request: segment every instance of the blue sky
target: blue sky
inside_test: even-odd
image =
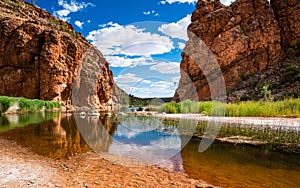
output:
[[[139,97],[172,97],[179,81],[180,75],[179,65],[181,60],[181,53],[187,38],[186,29],[190,22],[191,13],[195,10],[197,0],[126,0],[121,1],[103,0],[99,1],[95,0],[88,0],[84,1],[76,0],[56,0],[50,1],[40,0],[36,0],[35,4],[41,8],[62,19],[73,25],[74,29],[82,34],[101,51],[110,64],[110,67],[114,74],[114,78],[117,85],[128,93],[132,94]],[[227,6],[231,2],[227,0],[222,1]],[[25,1],[32,2],[30,0]]]

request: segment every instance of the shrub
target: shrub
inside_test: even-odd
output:
[[[269,90],[269,86],[268,84],[264,84],[260,89],[260,96],[261,96],[263,97],[265,101],[271,101],[273,100],[273,96],[272,95],[271,90]]]
[[[293,48],[288,48],[287,51],[288,54],[294,54],[294,52],[295,52]]]
[[[287,66],[285,69],[283,76],[283,81],[286,82],[292,82],[296,80],[299,73],[298,67],[296,66]]]
[[[1,113],[6,112],[10,105],[10,101],[9,97],[4,96],[0,96],[0,111]]]

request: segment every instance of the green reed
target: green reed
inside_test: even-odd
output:
[[[274,101],[270,102],[260,101],[252,101],[235,103],[231,103],[225,104],[220,102],[210,101],[197,102],[189,100],[177,103],[175,102],[165,103],[158,107],[157,111],[161,112],[172,113],[201,113],[209,115],[218,115],[223,116],[221,115],[236,117],[263,117],[286,116],[290,117],[295,116],[300,116],[300,98],[296,99],[288,99],[281,101]]]
[[[9,108],[9,107],[13,105],[17,105],[20,109],[22,111],[37,111],[45,109],[48,109],[61,108],[61,105],[57,102],[50,101],[46,101],[35,99],[26,99],[22,97],[14,97],[0,96],[0,113],[2,113],[6,112]]]

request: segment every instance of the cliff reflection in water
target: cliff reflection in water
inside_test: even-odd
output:
[[[93,149],[96,152],[108,152],[110,144],[113,142],[113,136],[117,129],[118,123],[114,118],[112,118],[104,116],[97,117],[93,116],[89,116],[82,118],[78,115],[80,114],[75,114],[75,118],[77,125],[78,129],[80,132],[86,143],[88,143],[89,147]]]
[[[37,113],[19,114],[0,116],[0,136],[14,141],[23,146],[30,148],[33,152],[53,158],[63,158],[78,153],[83,153],[91,150],[90,146],[85,141],[81,135],[73,115],[69,114],[48,112],[46,113]],[[107,129],[112,135],[116,128],[109,119],[103,117],[96,120],[89,120],[94,123],[85,123],[84,125],[90,132],[89,138],[93,139],[93,135],[105,135]],[[110,137],[106,136],[96,142],[97,147],[102,147],[103,151],[107,151],[110,143]],[[104,126],[99,126],[100,122]]]

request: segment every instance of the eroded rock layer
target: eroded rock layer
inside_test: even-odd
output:
[[[91,57],[96,56],[93,60],[96,65],[93,70],[96,77],[93,85],[89,85],[92,89],[90,96],[94,99],[81,104],[84,106],[93,106],[104,110],[108,110],[112,107],[113,103],[118,101],[118,97],[113,97],[113,91],[114,83],[112,73],[109,69],[108,64],[100,52],[89,43],[78,33],[73,30],[72,26],[63,21],[56,18],[43,10],[36,7],[21,0],[8,0],[0,2],[0,95],[17,96],[47,100],[52,100],[61,102],[63,106],[72,107],[72,97],[85,102],[87,98],[82,98],[78,99],[81,96],[72,96],[73,84],[75,78],[81,77],[82,82],[88,82],[90,72],[85,72],[88,74],[79,74],[84,70],[83,61],[85,57]]]
[[[189,39],[182,54],[181,71],[181,77],[179,85],[173,100],[179,101],[191,98],[189,91],[192,84],[196,89],[199,100],[206,100],[211,99],[211,87],[219,87],[213,84],[209,84],[207,80],[207,76],[211,72],[204,72],[199,66],[203,60],[196,60],[191,57],[197,53],[202,53],[200,49],[194,49],[198,39],[203,41],[210,50],[223,73],[226,87],[228,89],[234,88],[241,75],[247,75],[265,71],[269,65],[273,64],[280,61],[284,58],[288,47],[292,47],[296,48],[299,41],[299,19],[300,15],[299,10],[299,1],[293,0],[287,2],[279,0],[275,0],[270,2],[266,0],[237,0],[229,6],[225,6],[218,0],[199,0],[197,4],[197,9],[192,13],[191,23],[188,28]],[[185,80],[191,80],[188,84]],[[206,62],[208,66],[210,62]]]

